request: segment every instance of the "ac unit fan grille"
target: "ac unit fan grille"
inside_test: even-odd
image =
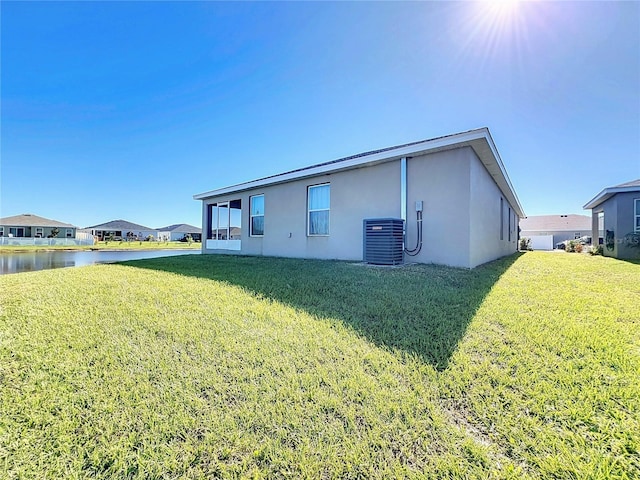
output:
[[[379,219],[366,219],[363,221],[364,255],[364,262],[379,265],[397,265],[403,263],[403,231],[404,223],[402,219],[388,218],[383,218]]]

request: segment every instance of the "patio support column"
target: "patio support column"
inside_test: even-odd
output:
[[[598,246],[599,242],[599,213],[594,209],[592,209],[592,245],[597,246]]]

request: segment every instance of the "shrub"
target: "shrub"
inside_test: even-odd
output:
[[[578,253],[582,253],[583,249],[583,247],[582,243],[578,242],[576,242],[574,249],[575,252]]]
[[[575,252],[576,250],[576,246],[577,242],[574,240],[568,240],[565,244],[565,251],[568,252]]]
[[[592,255],[602,255],[603,253],[603,246],[601,245],[591,245],[588,250],[588,252]]]
[[[520,240],[519,245],[519,250],[524,251],[526,250],[529,251],[533,250],[531,246],[531,239],[526,237],[522,237]]]

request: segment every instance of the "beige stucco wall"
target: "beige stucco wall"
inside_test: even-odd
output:
[[[421,252],[414,257],[405,257],[406,261],[413,261],[421,263],[435,263],[461,267],[469,267],[469,250],[468,246],[469,226],[469,163],[471,148],[464,148],[407,159],[407,248],[413,248],[416,244],[416,222],[415,201],[423,200],[423,244]]]
[[[399,160],[387,163],[314,177],[229,195],[220,196],[203,202],[203,225],[206,226],[207,204],[240,198],[242,202],[242,244],[240,254],[350,260],[362,260],[362,222],[364,218],[379,217],[400,217],[400,171]],[[330,183],[330,236],[307,237],[307,186]],[[265,209],[265,236],[249,237],[249,196],[264,193]],[[221,250],[217,253],[234,253]]]
[[[401,184],[400,160],[323,175],[203,200],[203,252],[348,260],[362,261],[363,256],[363,220],[367,218],[401,218],[400,195]],[[406,262],[433,263],[469,268],[514,252],[516,248],[517,220],[512,223],[512,238],[509,243],[506,230],[503,241],[499,240],[500,215],[500,190],[470,147],[457,149],[409,158],[407,162],[407,248],[414,248],[417,236],[415,201],[423,201],[423,248],[416,257],[405,256]],[[207,204],[238,199],[242,201],[242,231],[241,250],[236,252],[225,250],[206,250],[206,238]],[[330,212],[330,235],[325,237],[307,237],[307,187],[330,182],[331,187]],[[264,194],[265,214],[265,236],[255,238],[249,237],[249,196]],[[505,198],[505,211],[509,210]]]
[[[469,240],[470,260],[469,267],[473,267],[515,252],[517,248],[517,231],[519,220],[513,208],[508,202],[489,173],[473,151],[469,148],[470,152],[470,231]],[[501,214],[502,216],[502,240],[500,234],[501,224]],[[503,201],[503,209],[501,213],[501,197]],[[508,220],[511,214],[511,221]]]

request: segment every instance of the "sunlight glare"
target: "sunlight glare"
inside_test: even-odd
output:
[[[519,0],[491,0],[482,2],[485,6],[487,10],[487,15],[493,17],[500,22],[505,22],[510,20],[517,12],[519,4]]]

